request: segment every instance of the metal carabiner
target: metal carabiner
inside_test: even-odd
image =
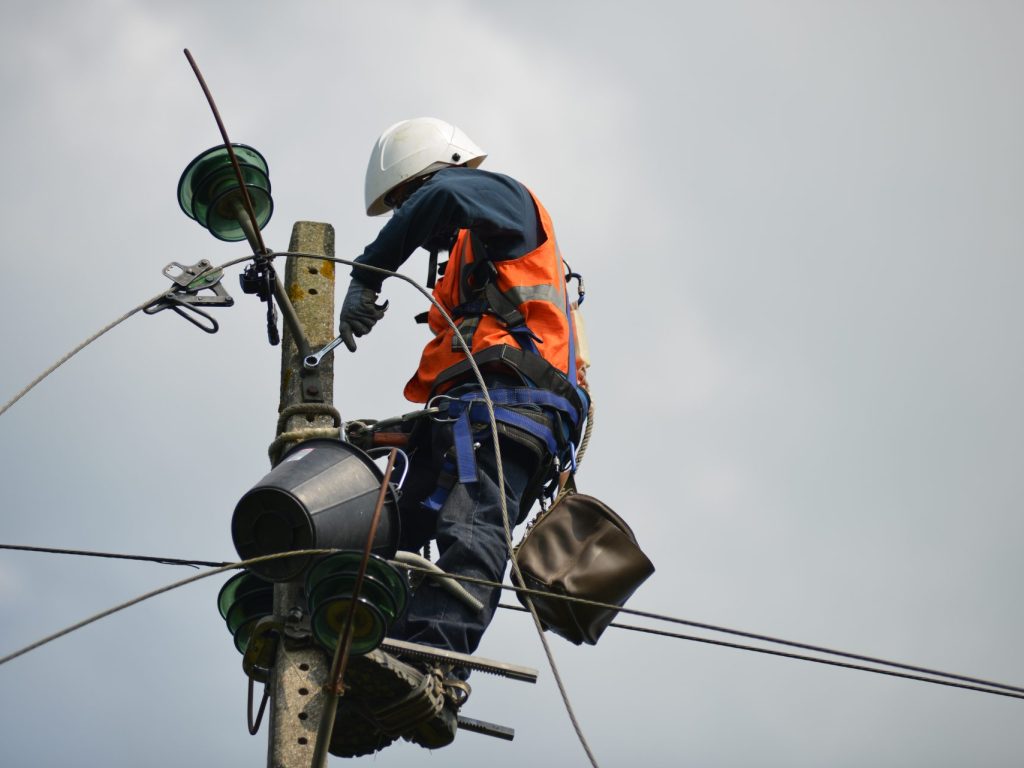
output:
[[[437,415],[449,411],[449,406],[438,406],[434,405],[436,401],[441,400],[452,402],[460,402],[462,401],[458,398],[443,394],[440,394],[430,398],[426,404],[425,409],[431,412],[430,419],[436,423],[453,423],[458,421],[459,417],[442,418]]]
[[[393,484],[401,491],[409,471],[411,462],[407,453],[401,449],[396,447],[389,447],[381,446],[379,447],[371,448],[365,452],[373,458],[375,452],[385,452],[389,453],[393,449],[403,460],[403,472],[398,482]]]

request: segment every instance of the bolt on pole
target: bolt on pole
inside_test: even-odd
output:
[[[270,731],[268,749],[268,768],[311,768],[318,727],[325,698],[322,690],[331,664],[325,652],[312,642],[300,580],[274,585],[274,614],[289,619],[271,675]],[[310,346],[315,349],[328,343],[334,336],[334,298],[335,274],[334,263],[321,258],[289,258],[285,270],[284,288]],[[283,332],[279,414],[289,407],[312,403],[331,407],[333,400],[333,356],[324,359],[312,374],[304,372],[302,356],[308,352],[298,348],[293,334],[286,323]],[[329,224],[297,221],[293,227],[289,251],[334,257],[334,228]],[[298,414],[279,422],[277,435],[296,430],[336,426],[329,414],[311,412]]]

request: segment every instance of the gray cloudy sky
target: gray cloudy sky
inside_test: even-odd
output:
[[[5,2],[0,16],[0,225],[4,272],[1,401],[80,340],[167,284],[159,272],[167,262],[226,261],[245,249],[216,241],[179,212],[174,193],[180,170],[219,136],[180,49],[191,47],[215,93],[233,139],[255,145],[269,160],[277,210],[264,234],[272,248],[285,249],[293,220],[332,221],[340,255],[355,256],[383,223],[362,215],[363,170],[374,138],[402,118],[431,114],[455,122],[491,153],[485,167],[513,174],[531,187],[552,212],[564,254],[587,279],[597,428],[579,483],[626,515],[659,570],[631,606],[1016,683],[1024,683],[1022,584],[1024,384],[1021,303],[1024,187],[1023,6],[1012,2],[390,2]],[[222,332],[208,337],[170,313],[133,318],[70,362],[0,419],[0,541],[207,559],[231,559],[230,515],[236,501],[264,472],[276,415],[279,354],[265,343],[261,304],[238,290],[233,272],[225,282],[237,305],[218,312]],[[1022,702],[612,630],[592,649],[552,640],[578,714],[602,765],[701,766],[1004,766],[1020,763]],[[245,733],[245,676],[214,604],[220,577],[161,597],[0,667],[0,755],[8,766],[261,765],[267,738]],[[478,675],[467,714],[517,728],[512,745],[467,733],[437,756],[403,743],[366,762],[376,765],[584,765],[535,636],[521,614],[500,613],[480,653],[543,669],[537,687]],[[102,608],[188,574],[170,567],[0,552],[0,655]],[[408,286],[387,283],[388,320],[337,366],[336,400],[346,418],[403,412],[401,390],[425,339],[410,318],[425,307]],[[407,271],[420,280],[426,259],[416,256]]]

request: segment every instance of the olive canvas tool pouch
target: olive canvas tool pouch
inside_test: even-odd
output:
[[[654,571],[654,566],[640,548],[631,529],[610,507],[594,497],[577,493],[571,477],[567,485],[568,491],[531,523],[515,552],[525,588],[621,606]],[[584,605],[564,600],[531,596],[543,627],[578,645],[582,643],[594,644],[616,615],[616,609]],[[521,603],[526,604],[524,595],[517,593]]]

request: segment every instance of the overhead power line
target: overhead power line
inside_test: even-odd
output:
[[[592,606],[615,608],[619,612],[671,623],[679,623],[724,633],[735,634],[779,644],[813,650],[819,653],[861,660],[867,663],[919,672],[913,674],[766,648],[617,622],[610,623],[611,628],[706,644],[900,678],[1008,697],[1024,699],[1023,687],[832,649],[687,620],[661,614],[616,606],[502,584],[501,588],[507,591],[530,593],[534,596]],[[40,553],[129,560],[171,565],[214,568],[215,570],[199,574],[142,596],[51,636],[38,643],[0,659],[0,665],[49,641],[148,598],[226,570],[243,567],[244,563],[209,561],[21,545],[0,544],[0,549]],[[469,582],[494,583],[451,573],[451,578]],[[432,571],[396,562],[397,567],[428,574]],[[502,603],[499,608],[527,613],[523,607]],[[286,557],[297,553],[280,553],[269,557]],[[316,550],[312,552],[326,554],[335,550]]]
[[[37,385],[68,360],[91,343],[162,296],[164,291],[130,310],[96,332],[61,357],[48,368],[41,373],[0,408],[1,416]]]
[[[662,614],[623,607],[617,605],[508,585],[499,584],[474,577],[450,574],[451,579],[494,586],[498,586],[503,590],[545,599],[555,599],[590,607],[610,609],[621,613],[718,632],[829,655],[941,677],[1024,694],[1024,687],[1005,684],[987,680],[918,666],[776,637]],[[427,570],[403,563],[395,563],[399,567],[418,572]]]
[[[246,567],[253,564],[299,555],[312,555],[329,554],[337,550],[327,549],[313,549],[307,550],[279,553],[254,558],[244,561],[230,563],[199,573],[143,594],[88,617],[64,628],[0,658],[0,666],[57,639],[125,609],[159,595],[226,571]],[[130,559],[139,559],[134,556]]]
[[[162,291],[133,308],[103,327],[66,353],[38,375],[0,408],[0,417],[15,404],[62,365],[102,336],[159,299],[165,295],[166,291]],[[253,257],[247,256],[226,262],[216,269],[223,269],[248,260]]]
[[[866,672],[986,693],[1012,698],[1024,699],[1024,689],[990,682],[989,687],[963,683],[883,669],[772,649],[736,643],[710,638],[684,634],[635,625],[612,622],[609,626],[619,629],[676,639],[713,645],[842,668]],[[502,603],[499,608],[521,612],[526,612],[526,608]],[[936,672],[935,674],[955,678],[960,676]],[[1016,694],[1012,691],[1023,691]]]
[[[0,549],[41,553],[57,554],[148,562],[169,565],[187,566],[196,568],[203,567],[221,567],[231,564],[225,561],[215,561],[193,560],[152,556],[134,555],[85,550],[42,547],[23,545],[0,544]]]
[[[454,579],[518,592],[527,604],[573,727],[592,765],[597,768],[597,763],[578,723],[531,598],[557,599],[643,617],[800,649],[907,671],[901,672],[706,638],[615,623],[617,628],[789,658],[1014,698],[1024,698],[1024,688],[888,660],[665,615],[497,583],[482,579],[451,574]],[[243,567],[247,563],[219,563],[178,559],[11,545],[0,545],[4,549],[146,561],[165,564],[214,568],[139,597],[84,620],[0,659],[0,665],[68,633],[151,597],[226,570]],[[427,291],[414,280],[398,273],[338,258],[302,253],[277,253],[268,255],[290,258],[310,257],[323,259],[396,277],[410,284],[435,305],[453,328],[482,387],[496,444],[497,436],[492,403],[474,360],[457,327]],[[61,365],[91,343],[159,298],[161,293],[132,309],[94,334],[62,357],[19,392],[0,409],[0,416]],[[503,513],[510,552],[512,547],[510,525],[502,496]],[[225,263],[218,270],[249,260],[253,256],[245,256]],[[251,562],[295,555],[290,552],[256,559]],[[512,569],[518,576],[516,560],[511,557]],[[503,474],[498,456],[499,484]],[[417,567],[395,563],[415,572]],[[332,550],[308,551],[326,553]]]

